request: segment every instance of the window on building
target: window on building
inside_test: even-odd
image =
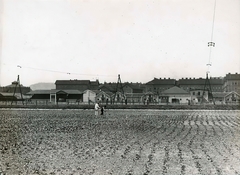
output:
[[[201,95],[201,92],[198,92],[198,95]]]
[[[193,92],[193,95],[195,95],[195,92]]]

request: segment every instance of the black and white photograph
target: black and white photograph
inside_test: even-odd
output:
[[[240,175],[240,0],[0,0],[0,175]]]

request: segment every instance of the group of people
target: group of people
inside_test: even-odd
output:
[[[95,112],[95,116],[98,116],[100,112],[100,115],[103,115],[104,113],[104,109],[105,111],[106,106],[101,106],[101,108],[98,101],[96,104],[95,102],[95,108],[94,106]]]

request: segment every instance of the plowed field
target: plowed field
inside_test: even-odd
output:
[[[109,174],[118,175],[154,175],[167,174],[171,175],[214,174],[227,175],[236,174],[240,174],[240,110],[231,111],[223,110],[178,110],[180,111],[172,110],[167,111],[155,110],[110,110],[106,112],[104,116],[94,117],[94,110],[0,110],[0,174],[25,174],[29,175],[36,174],[77,174],[88,174],[105,175]]]

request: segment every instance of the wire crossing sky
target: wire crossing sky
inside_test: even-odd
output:
[[[214,25],[215,18],[216,4],[216,0],[215,0],[214,7],[213,20],[212,25],[211,40],[212,41],[208,42],[208,47],[210,47],[209,58],[208,65],[207,63],[208,69],[207,73],[210,73],[210,67],[212,64],[211,63],[211,59],[212,47],[215,47],[215,43],[213,41]]]
[[[211,61],[211,67],[210,76],[215,77],[224,76],[228,73],[240,73],[240,0],[234,0],[145,0],[105,0],[101,1],[96,0],[0,0],[0,86],[7,86],[20,75],[21,83],[26,86],[40,82],[54,82],[58,80],[79,79],[92,81],[97,79],[101,82],[116,82],[120,73],[122,82],[140,82],[145,83],[155,78],[173,78],[177,79],[193,77],[197,78],[201,77],[205,78],[206,70],[206,64]],[[212,51],[210,60],[208,43],[210,39],[216,44]]]

